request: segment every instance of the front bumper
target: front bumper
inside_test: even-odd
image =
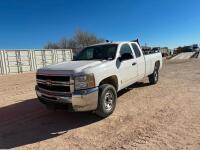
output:
[[[90,89],[83,90],[77,91],[76,90],[73,94],[66,96],[61,96],[55,95],[50,92],[46,92],[42,91],[36,86],[36,93],[38,97],[39,100],[45,104],[64,106],[69,106],[71,107],[66,107],[71,111],[90,111],[95,110],[97,109],[98,101],[98,87]]]

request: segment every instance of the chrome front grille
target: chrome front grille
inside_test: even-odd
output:
[[[57,81],[53,81],[49,79],[47,80],[43,80],[37,79],[37,83],[42,85],[46,85],[57,86],[64,86],[68,87],[70,84],[70,82]]]
[[[51,75],[53,76],[49,75],[36,75],[36,78],[40,80],[48,80],[55,81],[59,82],[57,81],[65,82],[69,82],[70,80],[70,76],[55,76]]]
[[[65,94],[70,95],[71,95],[71,94],[74,90],[74,80],[69,76],[58,76],[42,75],[36,75],[37,86],[41,92],[45,92],[47,94],[60,95],[60,94],[63,95],[61,94],[67,95]]]
[[[45,90],[53,91],[58,92],[70,92],[70,86],[64,85],[65,86],[57,84],[56,85],[52,84],[47,83],[49,84],[38,83],[39,88],[41,88]]]

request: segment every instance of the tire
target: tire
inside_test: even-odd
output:
[[[117,94],[116,90],[112,85],[106,84],[104,84],[99,87],[98,105],[96,112],[96,115],[101,116],[99,117],[105,118],[112,114],[114,111],[116,106]]]
[[[151,85],[153,85],[157,83],[159,79],[159,74],[158,69],[154,69],[154,72],[150,75],[149,76],[149,81]]]

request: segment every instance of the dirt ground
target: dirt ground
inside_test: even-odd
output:
[[[140,83],[135,84],[119,93],[118,101],[116,109],[113,115],[105,119],[101,119],[90,113],[70,113],[63,111],[59,111],[53,112],[46,109],[43,105],[38,102],[34,91],[35,79],[35,74],[33,73],[18,75],[0,76],[0,149],[54,149],[148,149],[152,150],[159,149],[200,149],[200,60],[182,60],[180,61],[171,61],[165,62],[163,69],[160,73],[160,79],[157,85],[150,86],[146,79]]]

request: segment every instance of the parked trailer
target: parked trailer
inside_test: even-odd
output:
[[[12,74],[28,72],[37,70],[38,69],[47,66],[45,65],[49,65],[61,62],[68,61],[72,60],[73,56],[72,50],[70,49],[30,49],[21,49],[19,50],[0,50],[0,73],[1,75],[6,74]]]
[[[200,59],[200,52],[198,52],[198,59]]]
[[[172,60],[176,60],[187,59],[191,58],[195,53],[196,52],[185,52],[181,53],[176,56],[172,58]]]

